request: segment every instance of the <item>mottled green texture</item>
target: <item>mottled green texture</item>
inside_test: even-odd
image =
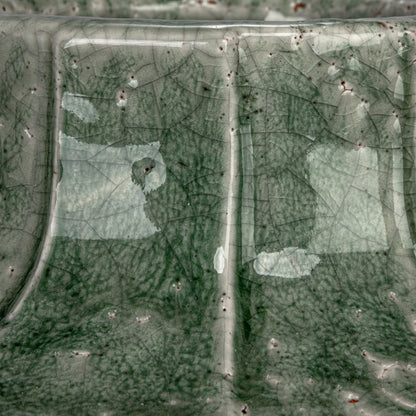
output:
[[[309,415],[332,415],[359,414],[360,407],[368,414],[407,414],[411,409],[395,404],[382,389],[414,404],[416,376],[414,370],[392,370],[377,379],[383,363],[416,364],[416,351],[414,295],[416,266],[413,244],[415,240],[414,224],[416,209],[414,172],[414,72],[413,67],[415,35],[407,23],[381,23],[298,26],[277,31],[270,28],[245,30],[240,41],[240,57],[243,63],[239,68],[240,118],[250,124],[253,147],[255,215],[254,238],[257,252],[278,252],[286,247],[298,246],[321,258],[310,277],[284,279],[258,275],[249,263],[239,270],[239,288],[241,300],[241,329],[238,342],[240,374],[236,383],[240,396],[249,402],[253,415],[292,415],[305,413]],[[395,215],[400,209],[399,204],[405,205],[409,227],[403,227]],[[394,159],[402,161],[403,180],[394,180]],[[404,95],[395,98],[395,87],[399,73],[403,79]],[[377,363],[371,365],[362,355],[364,350],[376,357]],[[349,403],[351,394],[359,396],[359,403]]]
[[[6,41],[0,47],[10,52],[1,56],[0,109],[8,133],[0,137],[14,159],[2,159],[3,186],[11,193],[24,189],[14,202],[2,199],[1,250],[5,250],[1,284],[10,287],[9,301],[3,300],[0,360],[0,413],[6,415],[239,415],[246,404],[250,415],[413,415],[416,392],[415,220],[414,71],[416,24],[411,20],[255,25],[170,24],[49,18],[0,18]],[[23,243],[14,243],[28,212],[36,212]],[[21,274],[12,276],[8,266],[22,262]],[[10,61],[21,48],[27,68],[21,66],[21,58]],[[5,99],[13,84],[13,102]]]
[[[52,111],[51,90],[51,54],[44,54],[43,47],[46,40],[44,34],[40,34],[36,40],[23,39],[19,33],[25,26],[12,20],[3,19],[1,23],[0,50],[0,168],[0,315],[4,316],[29,271],[33,267],[36,260],[46,221],[48,201],[49,177],[51,173],[47,166],[51,144],[50,133]]]
[[[79,114],[90,114],[90,110],[81,104],[79,113],[67,101],[63,109],[57,101],[61,157],[61,180],[58,191],[53,248],[39,287],[27,301],[3,342],[2,373],[1,406],[4,414],[14,414],[18,411],[39,411],[51,414],[93,414],[108,412],[120,414],[209,414],[221,405],[220,377],[213,356],[213,330],[217,307],[217,280],[213,260],[221,227],[224,138],[225,123],[218,122],[222,116],[225,84],[217,41],[207,37],[205,50],[196,51],[191,47],[123,46],[126,35],[124,28],[112,33],[121,39],[120,45],[65,47],[70,35],[64,31],[57,39],[55,55],[57,96],[61,97],[67,92],[87,97],[99,116],[87,119]],[[129,205],[130,201],[122,199],[126,206],[110,207],[118,201],[116,177],[110,171],[124,160],[123,155],[128,146],[143,148],[154,142],[160,142],[159,150],[166,168],[166,181],[155,190],[147,192],[145,208]],[[159,231],[148,234],[133,229],[121,236],[114,215],[124,208],[127,220],[139,207]],[[64,219],[71,202],[77,210],[86,210],[81,223],[73,222],[72,230]],[[131,40],[155,37],[155,30],[131,29]],[[206,37],[203,32],[177,30],[180,45],[185,38]],[[76,157],[75,142],[84,143],[78,155],[86,160],[71,166],[70,159]],[[132,169],[120,183],[129,182],[140,193],[140,186],[132,183]],[[73,350],[89,351],[90,358],[70,354]],[[171,30],[161,30],[156,39],[172,36]],[[99,40],[108,34],[104,31],[100,34],[94,27],[94,36]],[[117,105],[122,94],[127,101],[123,108]],[[139,83],[137,88],[129,87],[132,77]],[[94,209],[85,201],[88,197],[93,199]],[[73,184],[62,185],[67,177],[73,180]],[[65,145],[66,135],[75,138]],[[82,172],[71,177],[71,169]],[[216,50],[215,54],[205,55],[209,50]],[[73,238],[58,237],[69,233]],[[105,207],[99,211],[95,202]],[[97,228],[100,219],[105,227]],[[101,213],[101,218],[88,218]]]
[[[319,18],[354,18],[413,15],[416,11],[416,0],[401,1],[387,0],[307,0],[303,1],[281,0],[136,0],[57,0],[53,2],[49,0],[1,0],[0,5],[0,12],[14,14],[35,14],[73,16],[115,17],[120,18],[202,20],[265,20],[274,21]]]

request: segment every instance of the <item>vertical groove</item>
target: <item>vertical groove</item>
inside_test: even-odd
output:
[[[238,41],[236,35],[232,33],[226,33],[223,40],[226,60],[227,98],[228,128],[225,134],[227,168],[225,175],[225,181],[227,193],[224,220],[225,224],[225,232],[223,236],[223,241],[225,264],[224,270],[219,275],[219,288],[221,299],[219,305],[220,327],[221,339],[219,345],[221,372],[223,377],[222,388],[222,396],[224,405],[221,410],[221,414],[228,416],[239,414],[240,408],[235,402],[233,396],[233,380],[235,371],[234,354],[234,339],[236,320],[235,289],[236,259],[237,255],[236,230],[238,210],[237,206],[239,183],[239,146],[237,132],[237,95],[235,82],[238,53]]]
[[[51,140],[51,145],[46,145],[48,153],[46,164],[48,170],[47,175],[48,188],[46,193],[50,192],[50,198],[45,204],[48,208],[46,211],[47,221],[43,237],[38,250],[38,255],[35,263],[22,290],[15,303],[7,315],[5,321],[7,323],[13,320],[20,311],[24,303],[32,291],[38,284],[43,272],[52,247],[51,240],[51,227],[53,219],[53,211],[56,200],[56,188],[59,176],[58,172],[59,166],[59,158],[56,146],[57,137],[54,130],[58,124],[54,125],[55,117],[49,115],[51,111],[59,107],[56,100],[48,100],[46,141]],[[39,56],[45,55],[45,58],[40,60],[39,65],[43,74],[46,72],[49,86],[47,94],[51,98],[56,81],[54,76],[55,72],[53,63],[54,55],[53,45],[48,33],[46,31],[34,33],[39,44],[47,44],[47,50],[39,52]],[[48,69],[43,72],[43,67]],[[55,95],[59,93],[56,90]]]

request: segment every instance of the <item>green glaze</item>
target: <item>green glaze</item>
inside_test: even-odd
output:
[[[1,23],[0,64],[1,75],[0,80],[0,163],[1,169],[0,188],[0,314],[4,317],[14,300],[16,293],[24,282],[27,271],[35,268],[39,253],[38,248],[41,243],[47,221],[51,172],[47,167],[52,145],[51,135],[53,111],[53,103],[50,99],[52,93],[51,80],[51,53],[44,53],[43,47],[47,41],[45,34],[39,34],[37,39],[23,38],[21,34],[25,27],[23,22],[12,19],[2,19]]]
[[[281,0],[73,0],[57,0],[53,2],[49,0],[0,0],[0,12],[7,14],[40,14],[47,15],[82,16],[151,19],[182,20],[261,20],[274,21],[319,18],[375,18],[383,16],[410,16],[415,14],[416,8],[416,0],[402,1],[385,0],[381,2],[377,0],[308,0],[303,1]]]
[[[305,268],[305,258],[290,256],[291,266],[303,276],[299,280],[256,274],[256,262],[243,262],[239,270],[240,318],[238,377],[236,383],[238,394],[251,404],[252,414],[267,415],[343,415],[368,414],[408,414],[414,404],[415,372],[405,366],[415,364],[414,290],[416,273],[414,221],[415,217],[413,67],[414,35],[405,23],[373,23],[364,24],[302,25],[291,28],[245,29],[242,34],[238,83],[240,92],[240,119],[249,124],[253,150],[253,197],[255,201],[253,234],[256,252],[280,253],[288,247],[298,247],[321,260],[309,274],[300,272]],[[397,82],[399,75],[403,83],[403,94],[398,94]],[[279,270],[288,272],[283,263]]]
[[[1,252],[0,413],[6,415],[242,415],[246,405],[250,415],[408,415],[416,409],[416,358],[415,259],[414,55],[416,26],[413,20],[320,22],[291,24],[168,24],[87,19],[2,17],[0,97],[1,176]]]

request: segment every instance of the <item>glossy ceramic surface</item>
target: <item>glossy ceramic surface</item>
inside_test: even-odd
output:
[[[416,14],[416,1],[374,0],[307,0],[303,1],[283,0],[151,0],[59,0],[52,2],[48,0],[1,0],[0,5],[0,12],[7,14],[34,14],[53,15],[150,19],[185,20],[239,20],[246,19],[275,21],[326,18],[373,18],[397,16],[410,16]]]
[[[179,23],[3,16],[1,20],[0,65],[1,211],[1,290],[0,410],[3,415],[239,415],[408,415],[416,410],[416,331],[415,112],[414,70],[416,25],[413,19],[285,23]]]

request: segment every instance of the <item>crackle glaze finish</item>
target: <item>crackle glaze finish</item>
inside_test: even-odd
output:
[[[0,137],[1,141],[0,244],[0,411],[2,415],[320,415],[410,415],[416,410],[416,291],[415,64],[416,22],[411,18],[359,21],[300,22],[295,24],[223,23],[181,23],[0,16]]]
[[[187,20],[240,20],[244,19],[276,21],[325,18],[360,18],[402,16],[410,16],[416,13],[416,0],[399,1],[385,0],[302,0],[297,1],[289,0],[158,0],[59,0],[52,2],[48,0],[0,0],[0,13],[9,14],[36,14],[51,15],[107,17],[148,19]]]

